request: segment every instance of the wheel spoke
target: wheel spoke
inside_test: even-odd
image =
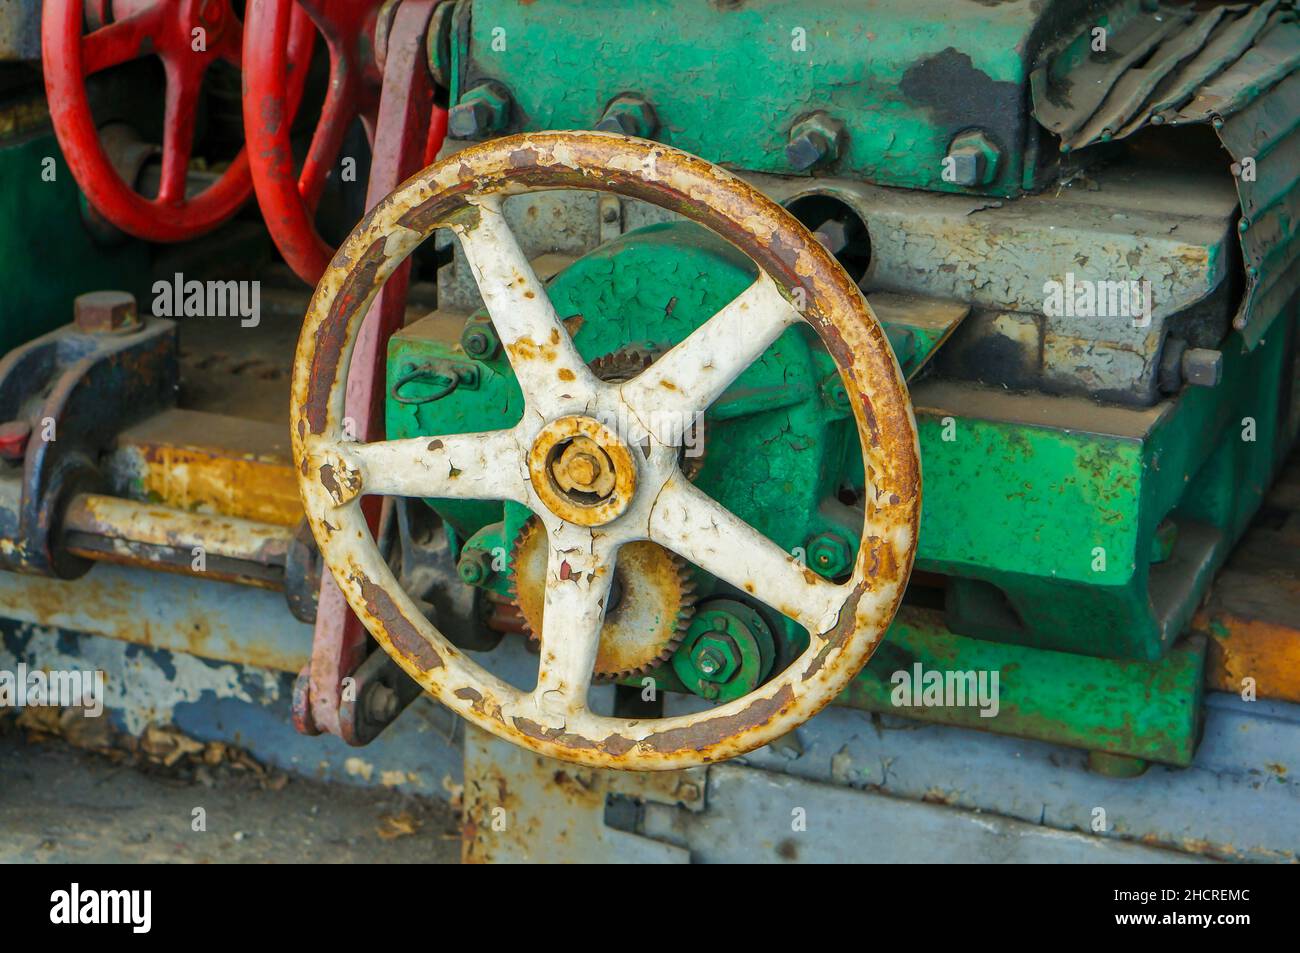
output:
[[[242,32],[238,30],[228,30],[223,38],[219,54],[224,61],[237,68],[242,69]]]
[[[681,418],[705,411],[748,366],[758,359],[785,329],[801,320],[799,313],[782,295],[770,277],[763,273],[750,287],[635,378],[622,387],[623,398],[639,417],[665,421],[680,418],[673,426],[680,426]]]
[[[453,224],[480,291],[529,407],[547,416],[587,400],[594,391],[595,382],[557,314],[547,294],[505,220],[498,197],[477,199],[478,221],[470,226]]]
[[[165,104],[164,133],[161,179],[157,200],[164,204],[184,201],[195,126],[197,106],[205,64],[196,58],[182,56],[176,59],[168,58],[165,62],[167,81]]]
[[[599,646],[600,635],[614,573],[617,545],[607,537],[573,524],[561,523],[553,530],[548,526],[548,557],[541,638],[541,655],[535,698],[542,710],[559,713],[580,711],[585,708]]]
[[[82,72],[87,76],[131,60],[153,51],[149,42],[156,34],[161,5],[154,5],[85,35],[82,40]]]
[[[678,474],[671,478],[659,494],[649,520],[649,537],[710,573],[758,599],[808,628],[814,637],[833,628],[844,599],[843,589],[815,574],[798,559],[776,545]]]
[[[314,210],[319,202],[327,176],[339,158],[348,129],[358,110],[358,99],[354,76],[346,58],[330,44],[330,81],[320,118],[314,131],[299,179],[299,192],[308,208]]]
[[[526,477],[521,452],[513,430],[497,431],[363,443],[342,443],[312,454],[316,469],[321,470],[321,481],[339,506],[363,494],[411,497],[526,501]]]

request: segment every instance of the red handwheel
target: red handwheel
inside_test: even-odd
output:
[[[315,284],[326,269],[335,249],[318,234],[314,216],[328,175],[339,160],[346,132],[359,116],[373,145],[382,76],[374,56],[374,39],[379,3],[369,0],[250,0],[246,10],[244,91],[243,102],[245,132],[254,187],[270,233],[289,266],[308,283]],[[309,65],[316,30],[322,35],[328,49],[330,66],[328,90],[302,168],[295,173],[289,132]]]
[[[83,34],[83,0],[44,0],[42,35],[45,82],[53,126],[69,167],[90,203],[113,224],[133,236],[152,241],[184,241],[208,232],[232,216],[250,195],[251,181],[246,150],[241,151],[214,183],[192,198],[186,196],[186,180],[193,144],[196,113],[204,72],[217,59],[241,68],[243,27],[228,0],[115,0],[110,4],[95,0],[93,10],[99,14],[110,5],[114,21]],[[145,55],[157,55],[162,61],[166,77],[165,114],[161,177],[157,196],[149,199],[117,173],[101,142],[87,98],[86,77]]]

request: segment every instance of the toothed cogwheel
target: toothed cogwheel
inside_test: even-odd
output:
[[[651,541],[637,541],[622,546],[618,553],[613,584],[603,626],[594,671],[596,679],[619,680],[644,674],[671,657],[683,638],[694,611],[694,586],[687,564],[676,555]],[[522,615],[531,639],[537,640],[542,629],[547,551],[542,523],[532,516],[518,535],[510,556],[511,594]]]

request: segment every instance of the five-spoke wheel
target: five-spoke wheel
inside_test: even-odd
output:
[[[307,515],[328,566],[354,609],[377,639],[424,688],[477,725],[542,754],[596,766],[647,769],[683,767],[733,756],[773,740],[813,715],[836,696],[865,663],[894,615],[909,573],[916,542],[920,494],[916,436],[906,389],[889,345],[856,286],[817,241],[790,215],[737,178],[704,161],[656,143],[597,133],[547,133],[512,137],[473,147],[419,173],[377,206],[350,236],[319,284],[300,339],[294,378],[294,448]],[[840,585],[823,579],[694,486],[678,467],[684,430],[785,330],[802,321],[813,327],[839,365],[857,422],[868,483],[862,546],[851,577]],[[601,382],[589,371],[501,213],[507,194],[556,188],[601,189],[672,208],[728,239],[758,264],[758,280],[706,323],[630,381]],[[439,226],[457,234],[525,398],[523,418],[511,429],[360,444],[344,439],[342,421],[348,359],[366,309],[388,275]],[[805,626],[810,647],[783,671],[743,698],[694,715],[634,720],[597,715],[588,708],[588,693],[619,547],[649,538]],[[548,545],[539,673],[533,690],[518,690],[485,670],[448,642],[400,589],[372,541],[358,502],[366,494],[517,501],[541,518]]]

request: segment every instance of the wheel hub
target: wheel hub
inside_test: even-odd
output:
[[[574,415],[558,418],[545,426],[535,440],[529,456],[530,478],[540,499],[552,513],[569,522],[584,526],[605,525],[623,514],[634,496],[637,482],[636,468],[627,446],[617,434],[594,418]]]

